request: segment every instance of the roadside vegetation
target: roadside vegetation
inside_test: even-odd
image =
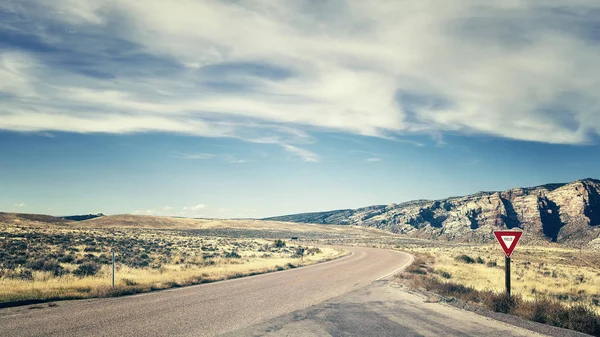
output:
[[[525,300],[535,300],[542,297],[557,301],[567,305],[584,304],[600,314],[600,252],[594,251],[555,247],[544,247],[520,245],[513,254],[511,258],[511,283],[512,293],[518,294]],[[425,254],[434,258],[432,267],[438,271],[450,274],[453,282],[481,290],[504,291],[504,254],[498,245],[458,246],[451,247],[407,247],[408,251]]]
[[[340,250],[278,239],[270,240],[248,236],[236,238],[198,235],[197,231],[119,228],[72,228],[64,226],[33,226],[0,224],[0,302],[31,300],[52,300],[115,296],[203,283],[299,267],[338,257],[345,253]],[[111,250],[115,251],[116,270],[115,275],[115,288],[111,287],[112,272],[111,265]]]
[[[548,282],[543,282],[543,279],[536,279],[534,275],[516,271],[511,262],[511,268],[514,272],[513,279],[521,282],[520,286],[512,286],[512,296],[508,296],[504,291],[504,266],[494,261],[485,262],[483,257],[474,258],[466,254],[448,255],[441,256],[430,253],[414,252],[414,248],[413,253],[416,257],[414,263],[403,272],[396,276],[398,280],[411,288],[425,290],[445,297],[447,301],[459,299],[468,303],[485,307],[496,312],[516,315],[537,322],[586,333],[600,337],[600,316],[596,299],[599,293],[594,293],[584,298],[582,291],[577,289],[579,279],[574,279],[569,288],[557,289],[545,288]],[[521,289],[530,289],[536,280],[541,282],[537,286],[546,289],[547,293],[537,292],[524,293]],[[494,272],[482,272],[482,268],[488,268]],[[558,268],[563,272],[567,272],[568,267]],[[587,286],[588,291],[593,286]],[[496,283],[502,283],[501,287]]]

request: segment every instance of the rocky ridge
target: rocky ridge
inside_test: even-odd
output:
[[[586,245],[600,247],[600,180],[589,178],[562,184],[550,184],[526,188],[515,188],[500,192],[483,192],[461,197],[455,197],[439,200],[418,200],[397,204],[372,206],[363,208],[299,214],[269,218],[269,220],[329,224],[353,225],[373,227],[407,235],[413,237],[464,242],[487,242],[494,240],[493,231],[500,229],[520,229],[525,232],[524,241],[543,241],[564,243],[577,246]]]

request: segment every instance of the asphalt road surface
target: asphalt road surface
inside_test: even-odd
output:
[[[32,310],[25,307],[0,310],[0,335],[5,336],[211,336],[242,329],[273,318],[315,305],[332,298],[354,291],[390,274],[411,262],[412,257],[404,253],[368,248],[350,248],[352,255],[336,260],[312,266],[250,277],[119,298],[56,302],[58,306]]]
[[[501,337],[532,336],[581,337],[586,335],[567,330],[525,320],[515,316],[496,313],[491,313],[497,320],[445,304],[431,301],[431,297],[421,294],[407,291],[398,283],[391,281],[376,281],[368,286],[308,308],[300,310],[245,328],[224,334],[223,337],[253,336],[278,337],[286,336],[293,337],[345,336],[360,337],[366,336],[389,337],[417,336],[422,337],[459,336],[496,336]]]

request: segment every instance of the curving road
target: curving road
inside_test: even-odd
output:
[[[313,266],[244,278],[119,298],[58,302],[58,306],[34,310],[24,308],[0,310],[0,335],[7,336],[198,336],[210,336],[238,330],[299,310],[304,309],[371,284],[375,280],[383,278],[412,262],[412,257],[406,253],[376,249],[352,247],[350,256]]]

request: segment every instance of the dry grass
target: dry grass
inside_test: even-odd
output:
[[[176,230],[113,228],[90,229],[48,225],[0,224],[0,302],[40,299],[50,300],[113,296],[208,282],[298,267],[338,257],[345,253],[341,250],[323,246],[319,247],[306,243],[288,241],[284,246],[271,239],[203,236],[192,230]],[[110,250],[115,249],[116,265],[115,288],[111,288]],[[98,269],[85,276],[78,275],[77,271],[87,264]]]
[[[138,228],[161,229],[193,229],[198,230],[221,229],[236,230],[234,229],[272,231],[305,233],[310,232],[318,232],[323,235],[328,234],[342,234],[345,236],[364,236],[365,234],[388,235],[391,233],[376,229],[352,226],[307,224],[299,223],[245,219],[236,220],[222,219],[197,219],[156,216],[132,215],[113,215],[100,217],[70,224],[82,228]]]
[[[526,300],[519,294],[510,296],[503,292],[496,292],[488,289],[484,290],[450,280],[444,280],[445,276],[439,277],[445,273],[433,267],[436,263],[436,258],[430,254],[417,253],[414,263],[402,273],[397,276],[399,280],[413,288],[430,291],[446,297],[457,298],[470,303],[486,307],[497,312],[516,315],[536,322],[543,323],[590,334],[600,336],[600,315],[589,305],[582,303],[576,303],[566,304],[555,298],[539,296],[532,300]],[[461,258],[456,261],[472,261]]]
[[[289,257],[282,254],[275,254],[271,257],[247,257],[239,259],[216,259],[215,264],[207,266],[170,264],[163,266],[159,269],[147,268],[132,268],[124,266],[117,266],[116,271],[115,282],[119,292],[127,292],[127,287],[133,292],[137,292],[210,282],[292,268],[308,265],[340,256],[344,252],[328,247],[322,247],[321,253],[306,256],[301,259]],[[83,277],[78,277],[71,274],[57,277],[48,272],[33,271],[33,280],[25,280],[0,278],[0,302],[14,301],[32,299],[69,299],[95,297],[102,297],[111,293],[111,269],[110,265],[104,265],[98,275]],[[75,269],[75,265],[64,264],[64,268]]]
[[[513,294],[519,294],[525,300],[531,301],[544,297],[555,299],[568,305],[575,304],[582,304],[591,306],[600,314],[600,256],[598,252],[555,247],[541,247],[519,246],[511,258],[511,289]],[[480,290],[504,291],[504,256],[502,250],[496,245],[437,247],[412,247],[407,250],[418,253],[426,253],[436,259],[431,267],[437,271],[436,277],[441,278],[441,272],[451,275],[450,281]],[[474,260],[474,263],[466,263],[462,254]]]

